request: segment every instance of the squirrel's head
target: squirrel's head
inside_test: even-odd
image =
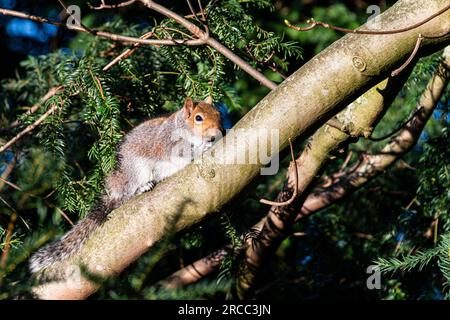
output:
[[[196,135],[202,137],[202,140],[208,143],[213,143],[222,137],[223,131],[220,113],[213,105],[211,101],[204,101],[196,103],[189,97],[185,99],[183,108],[184,116],[187,123]]]

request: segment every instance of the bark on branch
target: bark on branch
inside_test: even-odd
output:
[[[110,214],[110,218],[92,236],[74,257],[55,266],[50,270],[60,275],[60,280],[35,287],[34,291],[39,298],[62,299],[82,299],[93,293],[99,287],[82,274],[77,277],[73,267],[81,265],[89,272],[102,276],[116,275],[163,238],[167,230],[179,231],[199,221],[209,213],[216,212],[244,188],[259,172],[261,164],[238,164],[234,159],[243,159],[251,152],[250,147],[264,142],[271,145],[266,128],[279,130],[279,148],[270,151],[269,156],[274,156],[288,144],[288,139],[303,135],[306,130],[319,126],[364,92],[388,76],[390,71],[402,63],[414,48],[418,33],[441,33],[450,29],[450,21],[443,15],[413,30],[395,35],[365,35],[349,34],[336,42],[298,70],[267,96],[241,120],[227,136],[204,155],[201,161],[192,164],[182,171],[156,186],[153,191],[134,198]],[[446,0],[423,1],[415,0],[400,0],[382,15],[384,21],[394,27],[401,28],[421,20],[448,5]],[[425,39],[422,43],[422,49],[436,50],[445,46],[448,36],[435,39]]]
[[[327,162],[327,158],[344,143],[348,143],[352,136],[368,136],[389,106],[406,80],[406,73],[402,79],[390,79],[393,83],[384,82],[369,91],[354,102],[337,116],[345,126],[352,128],[350,134],[325,126],[320,129],[314,134],[309,148],[305,149],[297,162],[300,171],[299,180],[299,198],[294,202],[302,208],[302,200],[307,196],[303,193],[311,184],[323,165]],[[395,137],[379,154],[365,156],[362,162],[337,184],[333,185],[330,193],[322,193],[323,197],[329,201],[335,201],[337,197],[329,197],[338,190],[344,195],[364,185],[371,179],[384,171],[394,162],[401,157],[414,146],[445,89],[449,78],[450,55],[444,55],[443,59],[420,99],[414,116]],[[290,229],[299,217],[295,208],[290,205],[280,208],[271,208],[259,236],[247,247],[245,260],[242,265],[237,290],[240,299],[252,295],[256,277],[266,257],[276,250],[278,246],[290,233]],[[289,174],[284,192],[280,193],[281,197],[292,194],[292,173]],[[450,47],[447,47],[446,54],[450,53]]]
[[[310,214],[330,205],[361,186],[365,184],[383,172],[399,158],[414,147],[418,140],[427,122],[448,84],[450,76],[450,47],[447,47],[444,52],[443,59],[436,72],[429,82],[425,91],[421,96],[416,108],[415,115],[404,126],[391,141],[378,154],[366,155],[356,168],[352,168],[349,172],[329,187],[310,195],[298,214],[297,219]]]
[[[292,170],[296,165],[299,172],[297,179],[298,194],[293,203],[282,207],[272,206],[264,220],[263,227],[255,238],[250,240],[247,246],[244,259],[239,270],[237,285],[237,293],[240,299],[246,298],[252,295],[259,271],[264,263],[268,261],[267,257],[271,255],[285,238],[291,234],[291,229],[296,221],[298,208],[302,206],[313,183],[320,174],[321,170],[336,151],[345,145],[355,141],[355,137],[368,136],[389,107],[397,94],[401,89],[410,73],[411,69],[400,77],[387,79],[374,87],[353,102],[337,115],[337,119],[343,127],[352,128],[348,130],[340,130],[325,124],[314,134],[296,162],[289,167],[286,183],[277,198],[278,202],[292,195],[294,191],[295,177]]]
[[[356,190],[366,185],[368,181],[384,171],[388,166],[401,157],[415,145],[429,117],[436,106],[449,81],[450,55],[450,47],[447,47],[437,71],[430,81],[419,102],[417,110],[413,112],[413,116],[398,130],[399,133],[393,141],[387,145],[379,155],[366,156],[359,165],[341,176],[338,181],[326,188],[309,195],[303,204],[300,213],[296,213],[295,223],[305,216],[317,212]],[[383,81],[359,98],[352,104],[341,112],[341,116],[350,109],[350,118],[356,128],[360,127],[360,134],[365,130],[371,131],[388,107],[395,94],[402,86],[404,79],[395,78]],[[310,165],[298,168],[301,172],[299,185],[303,186],[311,181],[325,161],[327,156],[349,137],[345,137],[346,133],[341,130],[327,128],[326,124],[314,134],[309,151],[304,152],[298,161],[303,157],[303,164],[308,157]],[[223,259],[231,250],[224,248],[210,254],[175,272],[161,283],[167,288],[177,288],[196,282],[219,268]],[[253,285],[257,270],[260,266],[265,247],[260,244],[247,248],[247,263],[253,263],[250,267],[244,268],[239,290],[242,298],[248,295],[250,287]],[[268,218],[264,217],[254,228],[261,232]],[[293,184],[289,179],[279,197],[283,197],[283,193],[290,193],[289,186]],[[394,157],[382,153],[394,149],[399,151]],[[368,169],[371,158],[378,158],[378,162],[372,161],[371,167],[376,163],[377,168]],[[406,139],[411,131],[411,125],[414,129],[413,139]],[[277,247],[274,240],[270,239],[269,245]],[[385,160],[380,162],[380,154]],[[313,150],[322,150],[314,153]],[[318,155],[317,159],[313,154]]]

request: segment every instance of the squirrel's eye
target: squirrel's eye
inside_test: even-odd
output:
[[[200,115],[196,115],[195,118],[195,122],[197,123],[201,123],[203,121],[203,117]]]

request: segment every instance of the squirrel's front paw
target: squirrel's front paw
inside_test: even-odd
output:
[[[150,181],[138,188],[136,195],[141,194],[148,191],[152,190],[154,188],[155,184],[153,181]]]

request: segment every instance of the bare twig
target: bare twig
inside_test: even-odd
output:
[[[221,249],[212,253],[207,256],[184,267],[179,270],[163,280],[158,283],[167,289],[173,289],[182,287],[188,284],[194,283],[209,274],[211,269],[216,269],[220,266],[222,261],[232,250],[229,248],[224,248],[226,249]]]
[[[374,137],[370,136],[368,139],[375,142],[381,141],[386,139],[392,136],[400,131],[410,122],[416,117],[419,112],[421,112],[422,108],[423,107],[419,106],[408,119],[397,128],[393,131],[388,134],[385,135],[380,137]]]
[[[13,212],[10,218],[10,222],[9,222],[6,234],[5,241],[5,245],[2,254],[0,263],[0,267],[3,269],[5,268],[8,257],[9,252],[11,245],[11,240],[15,224],[15,222],[17,218],[17,213]]]
[[[279,75],[284,79],[288,78],[287,77],[286,75],[279,70],[278,69],[276,63],[272,61],[271,63],[270,61],[273,57],[275,55],[275,51],[272,51],[272,52],[267,58],[262,61],[259,60],[254,57],[249,50],[246,50],[246,55],[247,53],[248,57],[259,64],[264,67],[267,67]]]
[[[159,26],[158,29],[161,29],[165,31],[172,31],[180,34],[186,37],[191,38],[192,38],[192,36],[180,30],[173,28],[165,26]],[[170,36],[172,36],[169,33],[167,34]]]
[[[435,13],[421,21],[417,23],[407,27],[398,29],[390,30],[372,30],[350,29],[334,26],[330,24],[319,21],[317,21],[312,18],[306,21],[310,25],[306,27],[298,27],[293,25],[287,20],[284,21],[287,26],[292,29],[299,31],[307,31],[311,30],[317,26],[322,26],[322,27],[330,29],[347,33],[352,33],[374,35],[389,35],[409,31],[419,27],[442,14],[450,9],[450,5],[447,6]],[[391,72],[391,76],[396,76],[409,65],[416,55],[424,38],[436,38],[444,36],[449,33],[447,31],[442,34],[438,35],[424,35],[419,33],[416,42],[415,46],[411,54],[405,62],[398,68]]]
[[[122,2],[117,4],[107,5],[104,0],[102,0],[100,5],[96,7],[89,4],[90,9],[95,10],[109,9],[113,9],[122,8],[130,5],[134,3],[137,0],[130,0]]]
[[[99,78],[92,73],[92,70],[89,70],[91,76],[94,81],[95,81],[96,85],[97,88],[100,93],[101,96],[104,101],[105,99],[105,98],[101,82]]]
[[[126,50],[110,62],[104,67],[103,67],[102,71],[107,71],[113,66],[122,60],[127,58],[133,54],[133,53],[142,45],[138,43],[135,43],[133,47]],[[153,31],[147,33],[140,37],[142,39],[147,39],[153,36],[154,32]]]
[[[272,201],[264,199],[260,199],[260,202],[264,204],[275,206],[285,206],[291,204],[297,196],[298,190],[298,167],[294,154],[291,138],[289,138],[289,142],[292,161],[291,163],[294,167],[294,184],[295,184],[292,196],[287,201],[281,202]]]
[[[450,9],[450,5],[447,6],[433,14],[421,21],[410,26],[398,29],[390,30],[368,30],[354,29],[350,29],[334,26],[330,24],[319,21],[317,21],[312,18],[307,20],[309,26],[305,27],[300,27],[292,25],[288,20],[284,21],[287,26],[292,29],[299,31],[307,31],[311,30],[317,26],[322,26],[322,27],[330,29],[347,33],[367,34],[372,35],[386,35],[399,33],[409,31],[419,27],[440,15]]]
[[[139,0],[146,6],[176,21],[189,30],[198,39],[142,39],[134,37],[119,35],[92,29],[88,29],[82,26],[70,25],[45,18],[8,9],[0,8],[0,14],[17,17],[43,23],[47,23],[58,26],[62,26],[72,30],[87,33],[115,41],[135,44],[138,43],[148,45],[181,45],[198,46],[206,44],[215,49],[234,63],[251,76],[257,80],[263,85],[272,90],[276,88],[277,85],[251,66],[241,58],[232,52],[231,50],[224,46],[215,39],[209,36],[208,30],[204,31],[183,17],[164,7],[150,0]]]
[[[92,30],[86,26],[80,21],[82,20],[77,20],[79,21],[76,21],[85,31],[92,34],[96,32]],[[67,15],[67,16],[71,16],[71,12],[70,12],[65,4],[62,0],[57,0],[65,11]]]
[[[238,66],[244,71],[257,80],[263,85],[272,90],[278,86],[270,80],[260,72],[251,66],[241,58],[232,52],[232,51],[210,36],[208,30],[204,31],[194,24],[183,17],[161,5],[151,0],[140,0],[140,2],[150,9],[160,13],[167,17],[172,19],[177,22],[188,30],[201,41],[215,49]]]
[[[0,148],[0,153],[4,152],[4,151],[10,147],[24,136],[35,129],[38,126],[49,116],[59,107],[55,104],[50,108],[38,119],[32,124],[28,126],[14,137],[2,146]]]
[[[68,223],[72,226],[74,226],[74,224],[72,220],[69,217],[62,209],[55,205],[44,200],[46,204],[53,208],[65,218]]]
[[[51,207],[55,209],[73,226],[74,224],[70,218],[68,217],[66,213],[57,206],[47,201],[48,196],[42,198],[41,197],[31,193],[25,191],[24,192],[22,188],[15,184],[1,177],[0,176],[0,181],[8,185],[14,189],[15,189],[34,198],[41,198],[45,203]]]
[[[13,183],[9,181],[2,177],[0,177],[0,182],[3,182],[1,183],[6,184],[11,187],[17,190],[22,191],[22,189],[20,187]]]
[[[12,173],[13,170],[17,160],[16,155],[14,155],[12,161],[9,162],[6,166],[0,178],[0,191],[1,191],[5,183],[4,181],[7,181],[8,176]]]
[[[203,7],[201,3],[201,0],[197,0],[199,8],[200,8],[200,13],[202,17],[202,19],[200,20],[206,21],[206,17]]]
[[[192,19],[201,14],[202,13],[197,12],[194,14],[184,15],[184,18],[188,19]]]
[[[406,61],[398,68],[391,72],[391,76],[396,76],[402,71],[409,65],[416,55],[424,38],[425,37],[421,34],[419,34],[414,48],[412,52]]]
[[[134,37],[127,36],[114,34],[107,32],[92,29],[88,30],[83,27],[74,25],[68,25],[68,24],[37,16],[24,13],[8,9],[0,8],[0,14],[31,20],[36,22],[45,23],[67,28],[71,30],[87,33],[114,41],[135,44],[133,43],[138,43],[148,45],[179,45],[198,46],[206,44],[202,39],[185,40],[163,39],[142,39]]]
[[[344,170],[347,166],[351,159],[353,152],[351,151],[349,151],[345,159],[338,172],[343,172]]]
[[[198,22],[203,24],[198,17],[194,9],[190,0],[186,0],[186,1],[191,12],[194,17]]]
[[[63,87],[61,86],[56,86],[58,87],[54,87],[50,88],[48,92],[41,98],[39,102],[32,106],[25,114],[28,115],[35,113],[41,106],[44,103],[50,98],[56,94],[56,93],[60,92]],[[8,129],[12,129],[20,125],[20,121],[19,120],[15,120],[8,128]]]

